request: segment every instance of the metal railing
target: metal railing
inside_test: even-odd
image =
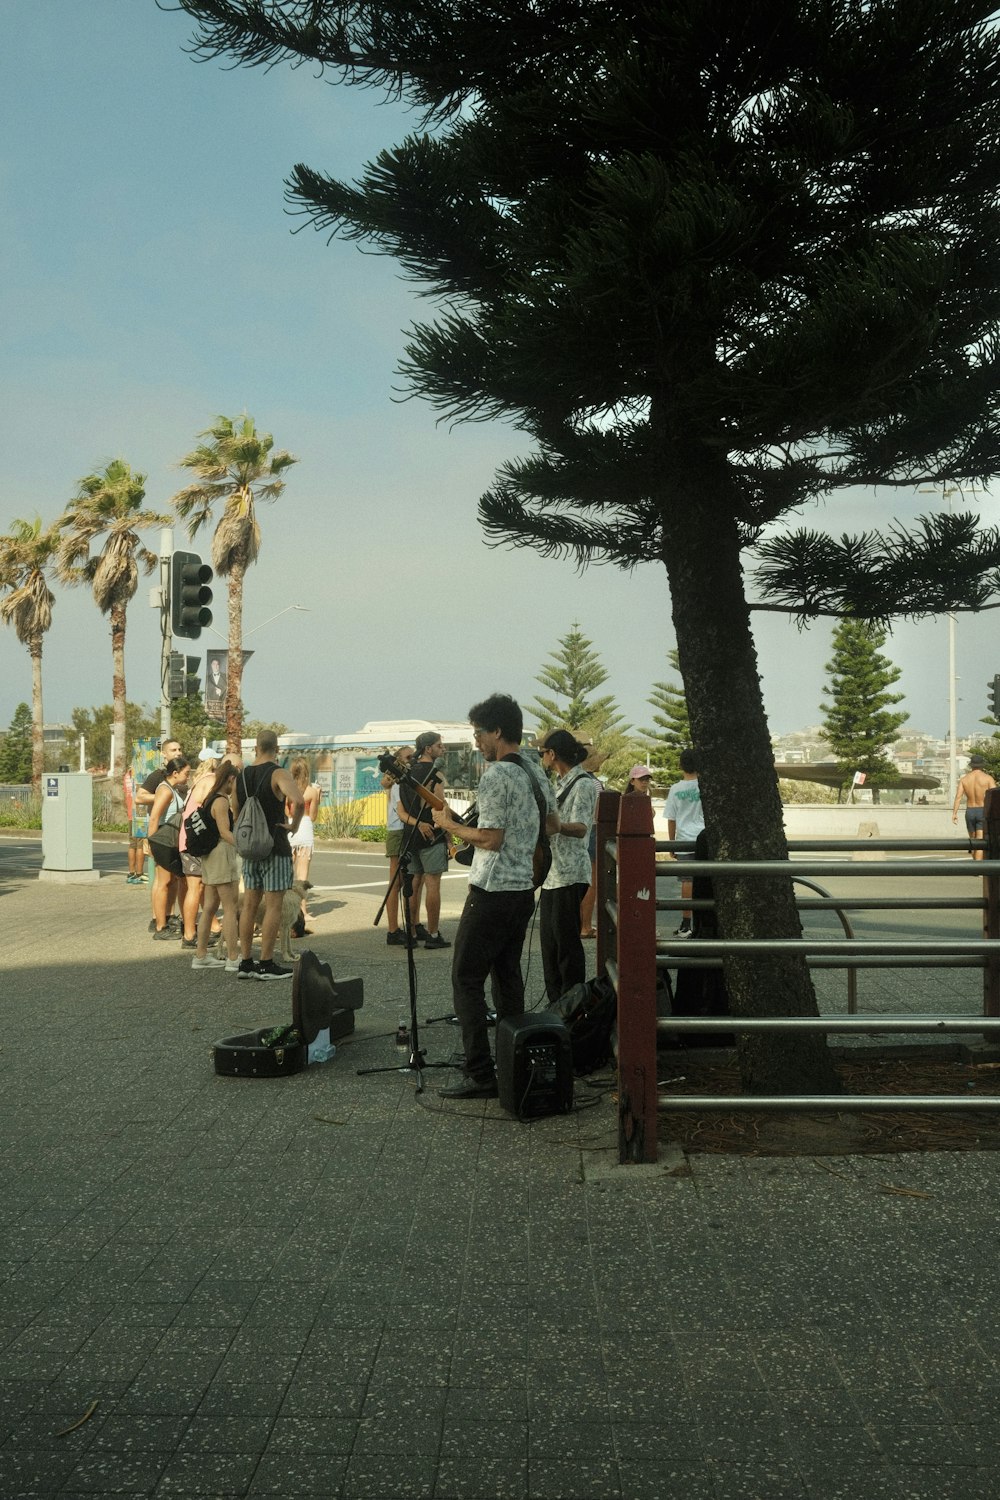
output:
[[[1000,1038],[1000,859],[948,861],[933,858],[878,864],[826,860],[712,862],[689,860],[668,870],[676,878],[704,875],[716,880],[783,876],[807,885],[803,877],[822,873],[828,877],[955,876],[982,880],[983,894],[968,898],[834,897],[826,893],[799,901],[800,910],[836,911],[844,929],[843,938],[711,939],[657,939],[656,912],[711,908],[715,902],[702,899],[656,899],[656,876],[669,872],[656,861],[656,851],[675,847],[654,841],[649,800],[603,793],[598,803],[597,970],[609,974],[618,991],[619,1155],[621,1162],[656,1160],[656,1118],[662,1109],[939,1109],[1000,1108],[1000,1097],[939,1095],[932,1106],[921,1096],[806,1096],[658,1096],[656,1073],[656,1031],[783,1032],[973,1032]],[[794,955],[812,967],[848,970],[848,1015],[683,1017],[656,1018],[656,969],[722,966],[727,955],[752,956]],[[981,967],[983,975],[983,1016],[858,1015],[852,982],[859,968]],[[845,915],[848,910],[980,910],[984,916],[984,937],[872,941],[855,938]],[[867,853],[927,849],[969,852],[968,840],[865,840],[855,847]],[[987,846],[991,854],[1000,853],[1000,793],[990,794],[987,807]],[[844,841],[802,841],[790,846],[797,853],[840,852],[856,846]]]

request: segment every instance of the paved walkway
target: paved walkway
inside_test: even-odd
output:
[[[2,1254],[0,1325],[0,1497],[134,1495],[164,1497],[295,1496],[443,1500],[835,1500],[992,1500],[1000,1491],[996,1402],[1000,1338],[994,1326],[999,1154],[775,1160],[665,1155],[658,1168],[617,1168],[610,1094],[578,1085],[579,1114],[519,1125],[493,1102],[444,1107],[433,1090],[449,1073],[429,1073],[423,1096],[406,1073],[359,1078],[355,1069],[399,1062],[392,1035],[406,1012],[405,956],[371,931],[371,892],[321,893],[313,947],[341,975],[361,973],[366,993],[356,1032],[331,1062],[284,1081],[217,1078],[208,1051],[213,1039],[284,1018],[286,989],[192,969],[173,944],[153,944],[147,935],[148,898],[115,875],[88,886],[59,886],[15,875],[0,881]],[[420,1019],[449,1012],[448,953],[418,952]],[[422,1032],[430,1060],[448,1059],[455,1029],[442,1022]],[[447,883],[445,931],[453,930],[462,887]]]

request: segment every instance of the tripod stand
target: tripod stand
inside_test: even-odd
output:
[[[413,889],[413,874],[410,866],[409,851],[419,828],[414,823],[409,829],[401,847],[398,866],[372,924],[377,926],[394,890],[398,885],[403,897],[403,923],[406,940],[407,973],[409,1002],[408,1061],[398,1066],[357,1069],[357,1076],[394,1072],[415,1074],[417,1094],[423,1091],[423,1070],[427,1068],[451,1068],[451,1063],[428,1063],[419,1042],[416,995],[416,971],[414,956],[416,941],[414,933],[411,908]]]

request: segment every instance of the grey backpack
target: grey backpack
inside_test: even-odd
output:
[[[234,843],[239,854],[243,859],[259,862],[266,860],[273,854],[274,846],[273,835],[268,825],[264,811],[256,793],[248,794],[245,769],[242,773],[244,800],[233,828]]]

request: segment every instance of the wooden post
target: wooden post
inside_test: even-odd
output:
[[[650,798],[637,795],[620,797],[617,833],[617,916],[619,1140],[619,1163],[655,1162],[657,1153],[656,1005],[656,878],[652,804]]]
[[[986,859],[991,861],[1000,859],[1000,788],[986,791],[983,845]],[[983,891],[985,902],[983,932],[986,939],[1000,939],[1000,879],[995,873],[983,876]],[[994,952],[988,952],[984,969],[983,1015],[990,1017],[1000,1017],[1000,962]]]
[[[598,797],[596,816],[597,839],[596,846],[596,885],[594,919],[597,933],[596,972],[603,976],[607,971],[607,959],[616,953],[615,924],[606,909],[608,900],[616,900],[617,870],[616,861],[605,852],[608,841],[614,841],[617,835],[618,813],[621,793],[605,790]]]

